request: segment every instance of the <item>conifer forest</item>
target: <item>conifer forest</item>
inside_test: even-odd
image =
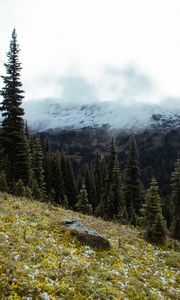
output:
[[[104,300],[113,299],[179,299],[178,285],[179,267],[171,265],[170,272],[174,272],[172,282],[168,281],[166,288],[156,286],[154,278],[153,286],[146,287],[141,285],[146,279],[141,280],[139,274],[143,272],[136,264],[136,255],[145,257],[148,266],[151,254],[154,260],[158,251],[174,251],[176,264],[179,264],[180,218],[180,156],[173,157],[173,171],[166,170],[167,178],[161,178],[160,184],[155,172],[149,172],[147,177],[141,169],[142,159],[139,147],[136,131],[130,133],[128,139],[128,149],[124,155],[123,164],[118,152],[117,133],[112,131],[108,134],[108,144],[105,152],[98,151],[87,159],[76,165],[73,156],[62,144],[55,149],[48,132],[32,131],[25,117],[25,111],[22,104],[26,101],[26,97],[21,76],[22,67],[19,56],[20,48],[15,28],[12,34],[2,77],[1,97],[0,110],[2,115],[0,129],[0,191],[1,197],[0,220],[0,232],[4,225],[1,222],[7,219],[7,226],[11,227],[10,223],[19,211],[18,221],[22,213],[25,227],[37,218],[40,230],[49,230],[48,234],[44,231],[41,238],[36,231],[36,239],[40,244],[48,241],[49,245],[39,258],[46,257],[47,261],[41,267],[45,273],[41,273],[42,277],[37,277],[30,283],[19,266],[7,266],[2,254],[4,249],[10,254],[12,243],[6,248],[0,243],[0,299],[66,299],[71,300],[100,299]],[[62,214],[66,218],[84,220],[95,229],[105,234],[109,232],[110,242],[117,237],[115,249],[122,250],[111,250],[110,255],[93,250],[80,244],[75,252],[70,236],[66,234],[62,239],[63,234],[56,223]],[[50,234],[54,234],[54,240],[59,233],[61,237],[60,245],[65,248],[65,242],[69,250],[62,250],[63,255],[57,264],[56,258],[58,254],[53,249],[54,242],[49,240]],[[128,267],[131,283],[129,288],[126,282],[122,283],[126,276],[122,275],[120,281],[116,281],[121,271],[119,255],[126,255],[131,255],[125,258],[121,264]],[[23,229],[20,235],[14,226],[17,235],[29,244],[29,251],[35,241],[29,242],[33,236],[33,229]],[[104,260],[104,269],[109,260],[109,267],[113,264],[113,270],[107,279],[104,272],[103,276],[97,264],[95,268],[95,254],[98,261]],[[87,257],[94,260],[94,267],[88,271],[89,267],[85,267]],[[72,259],[82,264],[76,268],[65,264]],[[9,208],[3,218],[3,211],[12,197],[12,208],[17,212]],[[130,248],[132,244],[136,245],[140,245],[137,251]],[[164,179],[166,183],[166,193],[162,193]],[[22,270],[28,271],[30,267],[25,265]],[[54,261],[50,264],[47,260],[53,257]],[[143,255],[140,242],[145,249]],[[15,265],[19,260],[16,253]],[[51,278],[52,284],[48,283],[47,278]],[[29,257],[33,256],[33,252],[28,252]],[[18,281],[18,273],[23,282]],[[126,245],[128,236],[131,241]],[[43,220],[50,222],[46,226]],[[39,265],[37,260],[33,265]],[[132,275],[132,270],[138,274]],[[148,276],[146,282],[151,282]],[[60,272],[56,270],[58,264]],[[100,286],[96,285],[99,279]],[[89,284],[85,285],[86,279]],[[24,205],[24,215],[22,210]],[[47,274],[45,264],[48,269]]]

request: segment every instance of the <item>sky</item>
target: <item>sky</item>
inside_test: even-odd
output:
[[[22,80],[27,100],[33,100],[51,98],[66,102],[78,102],[85,103],[108,100],[115,100],[126,104],[134,102],[149,102],[158,103],[164,99],[180,99],[180,0],[50,0],[0,0],[0,75],[5,73],[3,64],[6,60],[6,54],[9,48],[12,30],[16,28],[19,43],[21,48],[20,57],[22,64]]]

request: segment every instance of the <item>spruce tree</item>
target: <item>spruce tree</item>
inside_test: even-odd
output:
[[[148,241],[153,242],[160,242],[165,239],[164,238],[165,226],[165,222],[162,215],[161,202],[158,189],[157,181],[156,181],[154,177],[151,182],[151,184],[149,190],[147,191],[145,204],[143,206],[142,212],[143,216],[141,220],[142,220],[142,223],[145,230],[145,237]]]
[[[33,198],[38,200],[42,200],[43,196],[42,190],[40,189],[36,179],[35,178],[32,182],[32,192]]]
[[[51,192],[52,184],[53,184],[52,182],[53,178],[52,180],[53,168],[53,162],[52,162],[54,158],[53,159],[53,155],[50,151],[50,149],[46,148],[46,151],[44,152],[43,159],[43,163],[44,175],[46,191],[46,192],[48,196]]]
[[[93,210],[94,211],[97,206],[97,199],[96,188],[95,184],[93,171],[89,169],[88,165],[86,168],[85,179],[85,184],[88,195],[89,202],[92,206]]]
[[[17,181],[18,179],[22,179],[25,184],[29,184],[31,174],[30,171],[30,153],[27,140],[25,133],[25,126],[23,118],[24,112],[22,105],[23,96],[24,92],[22,89],[22,84],[20,78],[21,64],[20,64],[18,55],[20,50],[17,41],[17,36],[14,28],[12,35],[12,39],[10,43],[10,48],[7,54],[8,62],[4,64],[6,71],[6,75],[2,77],[4,85],[0,93],[3,98],[0,108],[3,118],[2,122],[1,143],[4,153],[8,162],[8,167],[6,171],[7,179],[12,188],[13,181]]]
[[[43,161],[43,157],[42,150],[39,137],[37,136],[33,142],[33,156],[32,160],[33,168],[33,178],[36,179],[38,186],[38,187],[41,192],[42,196],[45,194],[45,182],[44,178]],[[36,186],[36,183],[35,184]]]
[[[153,242],[159,244],[163,244],[165,242],[166,238],[166,229],[164,219],[161,213],[157,213],[156,216],[155,222],[152,226],[152,230],[151,235],[152,233],[152,238],[151,238]]]
[[[78,192],[77,187],[75,181],[74,174],[71,162],[69,157],[68,157],[63,153],[61,153],[61,168],[64,181],[65,191],[65,195],[67,196],[70,210],[71,209],[74,209],[77,202]]]
[[[55,193],[55,201],[60,204],[63,200],[65,196],[64,185],[64,181],[62,175],[61,165],[60,154],[58,153],[56,153],[52,155],[52,163],[51,161],[52,169],[51,173],[52,181],[52,188],[54,189]]]
[[[96,155],[94,171],[94,180],[96,192],[96,202],[97,200],[95,207],[97,207],[99,205],[101,197],[102,191],[102,172],[101,161],[99,153],[97,151]]]
[[[26,186],[25,191],[25,197],[31,199],[32,199],[33,195],[31,188],[28,186]]]
[[[129,223],[135,225],[134,218],[135,215],[139,216],[140,214],[140,209],[142,205],[142,193],[140,177],[140,171],[138,157],[138,151],[136,141],[134,136],[132,136],[129,141],[129,150],[127,163],[124,174],[123,183],[123,197],[126,204],[126,209]]]
[[[173,238],[180,240],[180,159],[178,159],[175,165],[175,169],[173,173],[172,174],[172,192],[171,199],[173,208],[172,211],[172,220],[171,233]]]
[[[3,169],[0,173],[0,191],[3,192],[7,192],[8,191],[8,187],[6,177],[5,171],[4,173]]]
[[[101,211],[104,211],[104,217],[108,219],[114,218],[118,216],[122,205],[121,188],[120,176],[119,165],[116,152],[114,139],[112,139],[109,148],[108,155],[106,159],[107,164],[105,176],[104,189],[101,202]]]
[[[83,184],[82,189],[81,188],[80,193],[78,197],[78,201],[75,206],[76,210],[84,214],[91,214],[92,212],[92,206],[89,204],[87,191],[85,185],[86,184]]]
[[[26,196],[26,189],[24,185],[22,180],[20,178],[16,183],[14,187],[14,194],[17,196],[22,197]]]
[[[92,172],[90,175],[91,180],[90,184],[88,198],[89,198],[89,202],[91,205],[94,213],[96,207],[97,207],[98,202],[97,199],[97,195],[95,183],[94,177]]]

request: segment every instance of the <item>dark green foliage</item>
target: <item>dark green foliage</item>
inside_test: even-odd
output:
[[[32,192],[33,198],[38,200],[42,200],[43,196],[43,194],[40,188],[39,187],[36,179],[34,179],[32,183]]]
[[[179,158],[175,165],[175,169],[172,175],[172,194],[171,199],[173,208],[172,211],[173,219],[172,217],[172,222],[171,233],[174,238],[180,240],[180,161]]]
[[[148,241],[153,242],[162,242],[163,239],[164,241],[165,235],[164,236],[165,228],[165,223],[162,215],[161,202],[158,189],[157,181],[153,178],[149,189],[147,192],[146,197],[146,201],[144,205],[143,206],[142,212],[143,214],[142,223],[145,230],[145,236]],[[157,232],[158,230],[159,228],[159,232]]]
[[[128,220],[131,224],[135,225],[135,221],[134,219],[135,215],[139,215],[140,213],[140,209],[142,205],[142,197],[140,175],[140,171],[138,157],[138,152],[135,138],[136,137],[132,136],[129,142],[129,150],[127,163],[124,174],[123,183],[123,194],[124,200],[126,204],[126,208],[128,216]]]
[[[80,193],[78,197],[78,201],[75,206],[76,210],[84,214],[92,214],[92,206],[89,204],[87,191],[85,185],[86,184],[83,184],[82,189],[81,188]]]
[[[40,190],[42,195],[46,194],[45,193],[45,182],[44,177],[43,162],[43,158],[41,146],[39,137],[36,137],[34,141],[33,142],[33,157],[32,161],[33,169],[33,178],[37,180],[36,181],[38,185],[39,190]]]
[[[104,218],[105,216],[105,208],[104,204],[103,199],[101,199],[99,204],[98,205],[95,210],[95,216],[98,217]]]
[[[0,173],[0,191],[3,192],[7,192],[8,191],[8,187],[6,177],[5,171],[4,173],[3,169]]]
[[[69,208],[73,210],[77,202],[78,193],[77,188],[75,181],[74,174],[72,167],[72,165],[70,160],[63,152],[61,155],[61,166],[62,174],[64,181],[65,191],[65,195],[67,196],[69,204]]]
[[[103,177],[102,170],[101,161],[99,153],[97,151],[96,156],[94,172],[94,181],[96,193],[96,200],[97,202],[95,206],[97,207],[100,202],[102,191],[102,175]]]
[[[77,181],[77,185],[78,193],[82,187],[83,183],[83,179],[81,175],[78,175]]]
[[[161,213],[157,213],[156,216],[155,222],[152,226],[152,240],[154,243],[163,244],[165,242],[166,238],[166,229],[164,219]]]
[[[52,156],[51,167],[52,168],[51,173],[52,182],[51,183],[51,187],[54,189],[55,193],[55,202],[59,203],[60,204],[64,198],[65,196],[64,185],[64,181],[62,176],[61,165],[61,160],[59,152],[51,155]]]
[[[54,188],[51,188],[50,192],[48,194],[48,200],[51,202],[55,202],[56,193],[55,192]]]
[[[43,164],[44,176],[46,192],[47,195],[50,195],[52,187],[52,151],[51,153],[50,148],[48,136],[45,140],[43,147],[43,154],[44,152],[43,159]]]
[[[30,168],[30,154],[27,139],[25,133],[24,122],[23,118],[24,112],[23,108],[21,107],[23,96],[22,84],[20,78],[21,65],[19,62],[18,53],[19,55],[19,46],[17,42],[17,38],[15,29],[12,34],[12,39],[10,43],[10,49],[7,55],[8,61],[5,65],[6,71],[6,76],[1,76],[4,82],[4,86],[0,93],[3,98],[0,109],[2,112],[3,122],[2,120],[1,143],[2,147],[5,155],[8,162],[8,167],[9,168],[5,169],[8,181],[12,188],[13,181],[16,181],[21,178],[25,184],[29,183],[31,175]]]
[[[17,196],[22,197],[26,196],[26,189],[24,185],[22,180],[20,179],[15,183],[14,190],[14,194]]]
[[[86,168],[85,179],[85,185],[87,190],[89,202],[91,203],[93,210],[94,211],[97,206],[97,199],[96,188],[94,179],[94,175],[91,169],[90,171],[88,167]]]
[[[68,209],[69,208],[68,199],[66,195],[65,195],[62,201],[61,202],[61,206],[62,204],[63,208]]]
[[[106,159],[107,166],[105,174],[104,189],[102,197],[101,206],[101,207],[100,211],[104,211],[104,217],[107,219],[116,218],[119,214],[119,210],[123,210],[123,205],[121,197],[121,186],[120,177],[119,164],[117,158],[117,152],[116,154],[114,139],[112,139],[112,140],[109,147],[108,155]]]
[[[106,201],[102,207],[103,213],[103,217],[106,219],[113,219],[114,215],[114,209],[115,211],[114,203],[112,187],[110,187],[110,190],[107,196],[107,197]]]
[[[31,188],[28,186],[26,186],[25,191],[25,197],[26,197],[30,199],[32,199],[33,195]]]
[[[53,161],[52,155],[53,157],[52,153],[47,151],[47,152],[44,153],[43,160],[43,164],[44,176],[46,191],[47,195],[51,193],[52,183],[52,159]]]
[[[97,207],[98,202],[97,200],[97,196],[95,183],[94,178],[92,173],[91,176],[91,180],[89,190],[88,199],[89,197],[89,202],[91,203],[93,211],[94,212],[96,207]]]

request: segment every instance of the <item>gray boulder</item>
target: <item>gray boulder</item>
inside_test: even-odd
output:
[[[110,249],[111,247],[111,245],[109,241],[103,236],[98,233],[93,229],[86,226],[79,220],[75,219],[66,219],[63,221],[64,229],[65,230],[67,230],[77,237],[81,242],[89,246],[90,246],[102,249]]]

